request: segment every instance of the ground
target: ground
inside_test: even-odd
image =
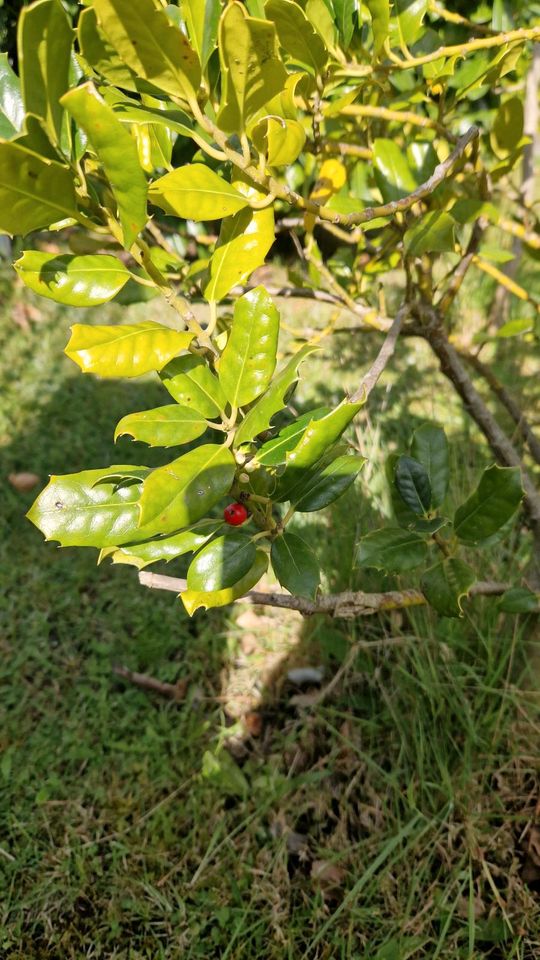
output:
[[[111,442],[115,424],[125,413],[167,401],[155,379],[119,383],[82,376],[62,352],[70,322],[90,319],[21,292],[5,266],[2,275],[0,374],[6,389],[0,429],[3,515],[0,544],[1,673],[6,714],[0,733],[1,955],[9,960],[77,960],[81,958],[267,960],[307,958],[378,960],[486,958],[532,960],[540,955],[538,772],[538,646],[533,618],[500,615],[492,601],[475,600],[459,622],[420,611],[349,623],[258,611],[246,606],[189,619],[173,595],[142,589],[132,568],[95,565],[95,551],[57,550],[23,518],[37,491],[17,492],[6,479],[11,472],[59,473],[141,458],[137,444]],[[403,444],[416,424],[431,416],[443,421],[452,440],[456,500],[469,491],[490,455],[442,380],[426,350],[406,344],[350,437],[370,459],[362,479],[335,507],[304,524],[304,534],[316,547],[329,588],[380,587],[381,579],[352,569],[353,540],[388,510],[383,478],[383,451]],[[333,398],[355,383],[377,346],[372,336],[339,334],[313,363],[308,383],[294,400],[298,409]],[[519,523],[506,542],[482,559],[483,575],[511,580],[528,555],[528,539]],[[117,663],[178,685],[183,697],[175,702],[138,689],[113,673]],[[322,327],[331,315],[303,302],[287,306],[286,327]],[[161,306],[95,309],[93,322],[160,315]],[[299,687],[287,675],[292,667],[322,668],[322,687]],[[492,290],[484,285],[470,308],[480,314]],[[163,455],[144,452],[156,464]]]

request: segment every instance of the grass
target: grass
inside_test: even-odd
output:
[[[1,955],[8,960],[80,960],[84,958],[266,960],[404,960],[411,958],[534,960],[540,952],[539,878],[524,881],[525,850],[538,796],[538,708],[534,622],[500,615],[486,600],[472,603],[463,621],[447,621],[419,611],[352,623],[237,610],[187,618],[174,596],[142,591],[130,568],[95,567],[95,551],[59,550],[44,542],[23,516],[35,494],[18,494],[5,480],[10,471],[63,472],[141,457],[134,444],[112,445],[113,426],[124,413],[164,401],[155,381],[125,383],[82,377],[62,354],[70,313],[16,291],[3,276],[1,371],[6,390],[1,427],[3,512],[0,554],[1,675],[6,716],[0,732]],[[337,589],[360,583],[349,559],[355,537],[388,508],[382,477],[382,451],[403,447],[414,425],[426,416],[443,418],[453,439],[455,500],[468,492],[489,456],[424,352],[418,350],[411,365],[404,350],[357,430],[356,442],[371,458],[362,482],[332,510],[304,525],[304,533],[317,547],[327,585]],[[313,364],[311,379],[295,402],[299,408],[337,393],[357,376],[357,356],[342,337]],[[328,680],[346,659],[348,666],[329,696],[316,707],[298,705],[287,671],[293,665],[323,666]],[[175,704],[144,693],[114,677],[115,661],[188,686],[185,700]],[[527,541],[517,533],[483,560],[484,574],[511,580],[516,562],[526,559]],[[260,717],[260,730],[244,725],[230,705],[238,690]],[[93,313],[98,322],[123,319],[127,312],[113,306]],[[41,313],[25,325],[21,306],[29,303]],[[382,579],[370,573],[361,583],[378,589]]]

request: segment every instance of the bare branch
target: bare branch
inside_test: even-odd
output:
[[[400,308],[388,332],[384,342],[375,360],[367,374],[364,376],[358,388],[350,398],[351,402],[356,402],[367,399],[371,391],[375,386],[389,361],[394,353],[396,344],[404,319],[408,312],[408,306],[406,305]]]
[[[113,673],[140,688],[146,690],[154,692],[174,700],[180,700],[185,696],[187,685],[187,681],[181,680],[174,684],[163,682],[149,675],[140,673],[133,671],[122,665],[113,665]]]
[[[264,592],[252,590],[240,599],[256,605],[263,605],[296,611],[305,616],[317,614],[327,614],[335,618],[352,619],[358,616],[367,616],[392,610],[425,605],[427,601],[423,593],[418,590],[411,589],[402,591],[389,591],[382,593],[367,593],[360,591],[348,591],[332,595],[321,596],[315,601],[281,592]],[[143,571],[139,571],[139,581],[143,586],[173,592],[178,595],[188,588],[184,579]],[[502,595],[508,588],[507,584],[493,582],[478,582],[469,590],[470,595]]]

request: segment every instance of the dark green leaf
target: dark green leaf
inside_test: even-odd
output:
[[[227,343],[219,363],[219,380],[225,396],[233,407],[242,407],[252,402],[265,391],[271,379],[275,368],[279,326],[279,313],[263,286],[259,286],[236,300],[232,325]]]
[[[320,580],[319,564],[311,548],[297,534],[284,533],[273,542],[271,550],[271,561],[274,572],[280,584],[293,595],[314,598],[317,592]]]
[[[417,186],[416,181],[411,171],[405,154],[396,141],[387,139],[375,139],[373,143],[373,156],[375,179],[385,202],[397,200],[412,192]]]
[[[428,475],[431,492],[431,506],[436,507],[440,506],[444,500],[447,492],[449,479],[449,466],[448,445],[445,433],[443,429],[433,424],[425,423],[414,431],[411,447],[411,456],[424,467]]]
[[[224,606],[243,596],[256,585],[267,569],[268,563],[268,556],[263,550],[257,550],[255,562],[249,571],[236,583],[232,586],[221,590],[205,592],[206,591],[187,590],[181,594],[181,599],[187,612],[191,616],[200,607],[206,609]]]
[[[129,435],[135,440],[144,442],[151,446],[159,446],[168,447],[185,444],[198,438],[204,433],[208,426],[206,420],[196,411],[176,404],[172,404],[128,415],[121,419],[117,426],[114,436],[115,441],[119,436]]]
[[[454,520],[454,530],[459,539],[467,543],[479,543],[494,535],[516,513],[523,496],[519,467],[507,468],[494,465],[484,471],[478,487],[468,500],[457,509]]]
[[[407,456],[400,456],[396,464],[395,471],[395,485],[404,503],[417,515],[425,514],[429,509],[431,504],[432,494],[429,475],[425,467],[414,458]]]
[[[352,484],[366,461],[364,457],[353,455],[346,455],[339,457],[319,472],[307,476],[302,489],[293,499],[297,512],[310,512],[319,510],[329,505],[341,496]]]
[[[457,558],[449,557],[440,562],[426,571],[421,580],[421,588],[429,603],[441,615],[449,617],[460,617],[462,613],[462,599],[466,597],[475,579],[474,571],[465,563]]]
[[[277,436],[263,444],[256,456],[257,462],[266,466],[275,466],[285,463],[287,452],[291,450],[296,446],[311,422],[327,415],[331,408],[327,407],[321,407],[304,414],[282,429]]]
[[[370,13],[372,19],[373,43],[373,53],[375,58],[378,58],[383,49],[389,35],[390,27],[390,4],[389,0],[366,0],[366,5]]]
[[[312,466],[319,461],[326,451],[337,441],[363,404],[363,402],[352,403],[345,400],[336,408],[322,418],[313,420],[294,449],[288,452],[286,458],[286,470],[283,478],[286,484],[286,475],[293,483],[295,474]]]
[[[0,119],[1,125],[0,130],[2,138],[9,139],[22,128],[25,113],[22,98],[19,78],[15,75],[9,63],[7,53],[0,53]]]
[[[247,574],[255,562],[256,554],[255,544],[245,534],[237,533],[231,533],[213,540],[199,551],[191,562],[187,575],[187,585],[189,590],[208,592],[221,590],[233,586]]]
[[[399,573],[412,569],[422,563],[427,555],[427,547],[423,539],[412,532],[403,530],[399,528],[386,528],[369,533],[359,541],[356,557],[356,563],[360,566],[371,567],[391,573]]]
[[[525,613],[535,613],[540,612],[540,597],[529,589],[522,587],[515,587],[507,590],[499,599],[497,605],[499,609],[503,612],[514,614]]]

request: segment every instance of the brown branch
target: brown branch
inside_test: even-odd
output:
[[[389,361],[393,355],[403,322],[409,308],[406,304],[405,306],[401,307],[396,316],[381,348],[375,360],[370,369],[363,378],[358,388],[350,398],[351,402],[358,402],[362,400],[366,400],[372,390],[375,386]]]
[[[296,611],[305,616],[317,614],[327,614],[337,618],[352,619],[358,616],[367,616],[392,610],[424,605],[428,602],[420,590],[411,589],[402,591],[389,591],[382,593],[367,593],[360,591],[348,591],[331,595],[324,595],[314,601],[280,592],[264,592],[252,590],[240,599],[256,605],[263,605]],[[179,594],[188,588],[184,579],[143,571],[139,571],[139,581],[143,586],[172,592]],[[492,582],[478,582],[472,586],[469,592],[471,596],[483,595],[494,596],[503,594],[508,588],[507,584]]]
[[[140,688],[145,690],[155,692],[161,695],[174,700],[180,700],[184,698],[186,691],[187,685],[185,680],[180,680],[175,684],[160,681],[152,676],[133,671],[122,665],[113,665],[113,673]]]
[[[460,350],[459,354],[486,382],[494,394],[505,408],[516,425],[523,439],[526,443],[535,462],[540,465],[540,443],[519,405],[495,375],[490,367],[482,362],[477,356]]]

